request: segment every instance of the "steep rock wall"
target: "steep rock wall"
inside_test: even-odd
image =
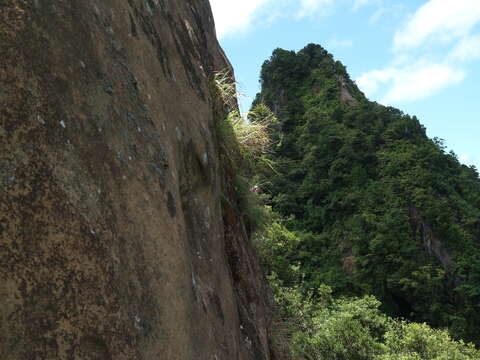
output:
[[[4,0],[0,2],[0,358],[5,360],[22,359],[270,359],[267,338],[268,312],[267,293],[242,221],[234,208],[221,203],[221,179],[215,135],[215,103],[208,86],[212,72],[230,66],[217,42],[208,0],[97,0],[87,1],[49,0]]]

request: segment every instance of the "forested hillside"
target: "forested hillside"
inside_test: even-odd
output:
[[[428,139],[425,129],[416,117],[403,114],[400,110],[369,101],[350,78],[344,66],[320,46],[311,44],[298,52],[276,49],[269,60],[264,63],[261,73],[261,91],[253,105],[264,104],[271,108],[278,119],[276,126],[271,126],[274,145],[268,157],[276,170],[259,178],[258,185],[273,210],[274,224],[261,236],[266,268],[274,283],[297,290],[319,300],[326,285],[331,288],[333,297],[374,295],[381,303],[380,309],[390,316],[426,323],[436,328],[448,328],[452,336],[480,343],[480,180],[476,169],[461,164],[454,153],[447,152],[442,139]]]

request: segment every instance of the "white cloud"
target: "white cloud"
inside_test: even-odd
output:
[[[459,156],[459,161],[462,163],[467,164],[465,163],[470,163],[471,158],[469,154],[468,153],[464,153]]]
[[[333,4],[335,0],[300,0],[300,7],[297,13],[297,17],[300,18],[311,16],[318,13],[319,11],[326,12],[329,8],[329,6]]]
[[[450,59],[453,61],[457,61],[466,62],[478,59],[480,59],[480,35],[476,35],[474,36],[469,36],[462,39],[456,46],[453,50],[450,55]]]
[[[475,166],[478,171],[480,168],[480,162],[478,158],[473,156],[469,153],[464,153],[458,156],[459,161],[465,165],[470,166]]]
[[[374,24],[378,23],[381,19],[385,20],[388,16],[389,20],[387,21],[398,21],[398,19],[402,18],[405,11],[405,4],[400,2],[394,3],[389,2],[387,3],[383,1],[379,0],[378,2],[371,3],[377,5],[374,11],[369,20],[370,24]]]
[[[354,0],[354,9],[357,9],[366,5],[367,5],[372,1],[370,0]]]
[[[459,161],[463,164],[469,166],[475,166],[479,171],[480,167],[480,162],[478,158],[478,157],[473,156],[469,153],[464,153],[458,156],[458,161]]]
[[[366,96],[371,96],[375,94],[379,89],[381,85],[391,81],[395,76],[399,72],[393,68],[388,68],[381,70],[374,70],[363,74],[355,80],[360,89],[368,95]]]
[[[382,98],[381,102],[388,104],[396,104],[418,100],[431,96],[445,88],[463,81],[466,75],[465,64],[469,61],[480,59],[480,35],[472,34],[476,25],[480,23],[480,0],[424,0],[424,3],[395,34],[393,41],[395,55],[390,64],[382,69],[370,71],[360,76],[357,80],[359,87],[368,95]]]
[[[222,38],[237,33],[246,31],[254,27],[261,17],[262,24],[267,24],[281,17],[293,17],[299,19],[321,15],[326,15],[333,11],[337,5],[343,2],[336,0],[210,0],[211,5],[215,20],[217,32],[217,37]],[[380,4],[385,0],[342,0],[353,5],[354,10],[367,5]]]
[[[480,20],[480,0],[430,0],[417,10],[402,29],[395,34],[394,43],[395,50],[406,50],[418,47],[427,41],[433,39],[437,41],[447,42],[467,35]]]
[[[382,0],[353,0],[353,9],[356,10],[357,10],[362,7],[370,5],[378,5],[382,4]]]
[[[431,64],[416,65],[399,70],[393,79],[393,86],[388,90],[382,101],[387,104],[394,104],[422,99],[430,96],[442,89],[453,84],[460,82],[464,79],[465,74],[461,71],[444,64]]]
[[[211,5],[215,20],[216,25],[217,35],[220,38],[232,33],[244,31],[250,27],[258,10],[270,0],[246,0],[238,1],[216,0],[210,0]]]
[[[339,2],[334,0],[243,0],[239,1],[235,0],[210,0],[211,5],[215,20],[218,38],[223,38],[234,33],[243,32],[252,28],[260,17],[262,18],[262,23],[268,23],[280,17],[294,17],[298,19],[328,14]],[[381,1],[379,0],[350,0],[355,4],[366,5],[367,3]]]
[[[376,70],[366,73],[359,77],[356,81],[358,85],[366,94],[371,96],[377,92],[381,86],[387,86],[388,88],[381,102],[390,105],[422,99],[431,96],[447,86],[457,83],[463,80],[465,76],[464,72],[446,64],[436,63],[431,63],[424,61],[420,61],[414,64],[401,67],[392,67],[381,70]]]

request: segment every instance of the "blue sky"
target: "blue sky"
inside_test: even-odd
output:
[[[323,46],[346,66],[351,76],[370,99],[386,105],[392,105],[411,115],[416,115],[427,128],[429,136],[443,138],[448,147],[456,152],[462,162],[480,167],[480,152],[478,144],[480,130],[480,0],[210,0],[215,18],[218,36],[222,45],[234,67],[241,92],[245,95],[241,101],[243,110],[247,110],[252,99],[259,89],[258,77],[261,65],[277,47],[292,50],[299,50],[309,43],[317,43]]]

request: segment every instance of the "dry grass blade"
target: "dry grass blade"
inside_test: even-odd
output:
[[[213,81],[215,85],[218,90],[223,102],[227,108],[229,112],[234,111],[238,108],[236,84],[230,71],[228,70],[224,70],[215,73]]]
[[[249,162],[259,158],[267,153],[272,145],[270,135],[270,126],[276,119],[266,106],[263,105],[259,106],[259,111],[253,110],[246,117],[242,117],[238,109],[236,85],[234,80],[229,71],[221,71],[214,74],[214,82],[223,102],[229,113],[226,119],[227,125],[232,127],[234,139],[230,139],[230,136],[224,136],[225,140],[234,140],[237,143],[241,157]],[[253,120],[248,122],[247,118]]]

